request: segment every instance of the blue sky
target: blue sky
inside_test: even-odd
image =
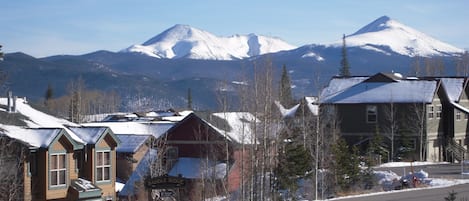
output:
[[[8,0],[0,3],[0,44],[3,45],[2,51],[7,53],[21,51],[36,57],[41,57],[60,54],[83,54],[98,50],[118,51],[134,44],[140,44],[176,24],[186,24],[222,36],[253,33],[278,37],[296,46],[317,43],[328,43],[339,40],[343,34],[351,34],[381,16],[386,15],[404,24],[414,28],[442,41],[461,48],[469,48],[469,1],[465,0],[438,1],[434,0],[417,1],[407,0],[362,0],[358,1],[334,0],[323,1],[307,0],[288,1],[266,0],[250,1],[244,0],[234,1],[212,0],[81,0],[74,1],[53,0]]]

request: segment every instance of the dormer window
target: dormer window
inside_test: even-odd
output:
[[[367,105],[366,108],[366,122],[369,123],[376,123],[377,121],[377,106],[375,105]]]
[[[50,157],[50,186],[53,187],[62,186],[66,185],[66,170],[67,172],[66,163],[66,154],[64,153],[61,153],[57,154],[51,154]]]
[[[437,106],[436,116],[439,120],[442,116],[441,117],[442,114],[442,107],[440,104],[439,106]]]
[[[96,153],[97,157],[96,164],[96,181],[110,181],[111,173],[111,155],[110,151],[97,151]]]
[[[429,119],[433,119],[434,117],[434,106],[432,105],[430,105],[428,109],[428,117]]]

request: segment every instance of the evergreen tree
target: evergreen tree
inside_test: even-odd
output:
[[[340,63],[341,66],[340,71],[340,76],[351,76],[350,69],[350,67],[347,56],[346,43],[346,38],[344,33],[342,40],[343,40],[341,56],[342,56]]]
[[[53,90],[51,85],[49,83],[47,89],[48,90],[46,90],[44,98],[45,99],[44,104],[47,108],[49,102],[53,97]]]
[[[302,145],[293,141],[292,142],[287,140],[286,144],[285,142],[283,150],[280,150],[279,155],[279,161],[278,165],[276,169],[276,175],[278,179],[278,185],[281,189],[288,190],[290,195],[293,196],[298,189],[299,188],[298,183],[299,179],[307,177],[307,173],[312,170],[312,158],[307,149]]]
[[[279,95],[280,99],[280,103],[285,107],[291,107],[293,104],[293,100],[291,88],[291,84],[289,76],[285,65],[283,65],[281,78],[280,83],[280,87],[279,91],[280,93]]]
[[[192,97],[191,88],[188,88],[187,97],[187,107],[188,109],[192,109]]]
[[[355,146],[351,151],[349,147],[346,142],[343,138],[338,138],[337,143],[333,146],[334,162],[334,169],[335,181],[338,186],[340,191],[349,191],[352,186],[357,183],[360,179],[359,159],[358,154],[358,150]]]

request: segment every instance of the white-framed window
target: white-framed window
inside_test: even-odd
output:
[[[429,119],[433,119],[434,117],[434,106],[432,105],[430,105],[428,109],[428,117]]]
[[[66,161],[67,161],[66,157],[66,153],[59,153],[57,154],[51,154],[50,157],[50,166],[49,170],[50,184],[51,187],[62,186],[66,185],[66,174],[67,170]]]
[[[110,181],[111,175],[111,152],[109,151],[97,151],[96,154],[96,181]]]
[[[456,111],[456,120],[459,121],[461,120],[461,112],[460,111]]]
[[[442,107],[440,104],[439,106],[437,106],[436,116],[439,120],[441,118],[442,114]]]
[[[377,106],[375,105],[367,105],[366,108],[366,119],[367,123],[376,123],[377,121]]]

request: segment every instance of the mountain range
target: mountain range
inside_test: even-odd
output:
[[[253,34],[222,37],[216,36],[208,32],[186,25],[175,25],[143,43],[125,48],[118,52],[98,51],[82,55],[60,55],[43,58],[36,58],[20,53],[8,53],[0,64],[1,70],[6,72],[9,78],[6,86],[19,96],[27,96],[35,100],[41,100],[49,83],[55,90],[55,95],[60,96],[66,93],[67,82],[81,76],[89,89],[116,90],[129,102],[136,97],[143,97],[154,102],[168,101],[175,107],[185,106],[187,89],[191,88],[194,105],[201,109],[217,109],[217,94],[222,91],[236,100],[236,88],[248,83],[253,72],[254,66],[271,62],[279,76],[281,66],[286,65],[289,71],[293,90],[297,97],[314,95],[333,76],[337,74],[341,57],[342,40],[329,44],[309,44],[298,47],[289,44],[281,39]],[[445,63],[445,74],[455,76],[454,57],[461,54],[464,50],[445,43],[387,17],[383,16],[363,27],[356,32],[345,37],[349,61],[353,75],[369,75],[378,72],[399,72],[405,75],[409,73],[411,64],[416,56],[441,58]]]

